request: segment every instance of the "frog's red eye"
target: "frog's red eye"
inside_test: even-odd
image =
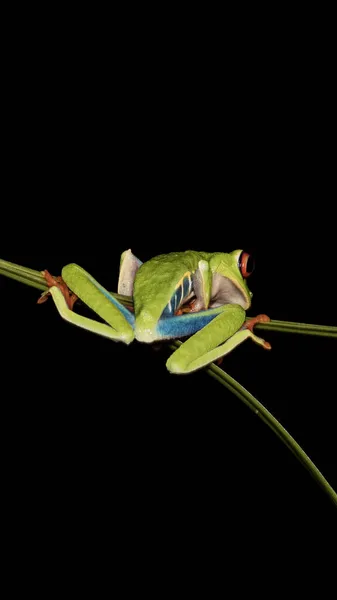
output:
[[[252,256],[246,252],[242,252],[239,258],[239,267],[243,278],[246,278],[250,276],[254,270],[255,264],[254,260]]]

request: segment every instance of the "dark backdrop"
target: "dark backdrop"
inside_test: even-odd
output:
[[[224,42],[217,42],[213,25],[210,45],[204,29],[190,27],[196,40],[184,35],[177,46],[175,33],[164,39],[165,53],[137,22],[142,41],[131,33],[101,35],[97,45],[90,29],[76,22],[76,33],[83,32],[83,42],[71,33],[69,49],[61,29],[51,43],[52,52],[23,22],[30,41],[20,45],[14,35],[6,46],[3,81],[0,258],[57,273],[69,261],[78,262],[108,287],[116,285],[120,252],[129,247],[143,260],[159,253],[188,248],[229,251],[240,246],[255,253],[257,267],[250,283],[254,296],[250,314],[265,312],[273,318],[336,325],[335,260],[335,103],[328,30],[305,22],[310,11],[303,12],[299,22],[285,14],[288,25],[275,35],[279,19],[262,19],[261,34],[249,20],[247,30],[230,37],[226,20]],[[183,569],[193,548],[201,557],[218,556],[221,576],[229,554],[242,567],[242,581],[252,556],[259,561],[253,577],[261,585],[261,546],[274,562],[273,546],[281,549],[275,581],[278,586],[290,564],[291,549],[297,569],[300,543],[316,557],[335,540],[336,509],[274,434],[236,398],[202,372],[184,377],[172,376],[165,370],[166,353],[135,343],[126,348],[62,323],[51,302],[37,307],[38,292],[0,277],[1,388],[4,516],[16,554],[26,540],[28,556],[35,539],[43,551],[61,540],[60,559],[69,551],[69,566],[82,543],[85,552],[102,549],[111,570],[112,550],[128,564],[131,552],[145,558],[151,578],[153,564],[144,551],[147,542],[159,554],[173,541],[169,565],[175,573],[177,554]],[[337,490],[335,426],[336,382],[336,341],[277,333],[265,335],[274,348],[268,353],[249,342],[234,351],[222,366],[255,394],[288,429]],[[311,581],[312,572],[306,563],[299,576]],[[50,32],[49,22],[37,20],[40,31]],[[230,532],[239,547],[236,555],[228,541]],[[261,531],[269,532],[262,545]]]
[[[3,425],[6,431],[6,458],[12,466],[13,477],[22,494],[30,496],[38,486],[43,504],[56,496],[58,504],[87,502],[88,496],[95,505],[113,505],[113,512],[134,520],[158,519],[158,527],[167,527],[178,520],[195,532],[210,528],[223,533],[234,519],[246,521],[273,517],[283,524],[296,523],[292,536],[300,525],[328,533],[336,511],[326,496],[276,436],[244,405],[203,371],[184,376],[169,375],[164,365],[169,353],[165,344],[159,349],[135,342],[128,347],[75,328],[60,319],[51,300],[40,306],[36,305],[39,291],[0,277],[1,313]],[[216,228],[199,234],[194,230],[173,240],[159,235],[132,243],[127,234],[124,244],[118,240],[100,252],[82,253],[64,244],[60,254],[16,255],[2,247],[2,258],[40,270],[47,268],[56,275],[67,262],[77,262],[109,289],[116,290],[120,253],[129,246],[142,261],[160,253],[189,248],[228,251],[240,247],[252,253],[256,261],[256,268],[248,283],[254,294],[249,316],[263,312],[276,319],[337,325],[331,287],[332,248],[313,243],[283,244],[276,242],[270,229],[259,235],[263,243],[249,246],[239,231],[226,235],[226,225],[219,239],[220,223]],[[334,413],[336,340],[281,333],[260,332],[273,345],[270,353],[248,341],[225,358],[222,366],[260,400],[296,439],[336,489],[336,450]]]

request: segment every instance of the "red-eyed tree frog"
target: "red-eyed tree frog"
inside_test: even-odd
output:
[[[260,315],[246,323],[245,311],[250,307],[252,294],[245,281],[254,268],[252,257],[240,249],[229,253],[212,253],[192,251],[174,252],[157,256],[143,263],[132,254],[131,250],[126,250],[121,256],[118,286],[118,294],[133,296],[134,308],[132,312],[105,289],[88,273],[76,264],[69,264],[62,269],[62,278],[54,278],[45,270],[45,276],[58,311],[64,319],[78,326],[111,339],[129,344],[135,339],[146,343],[177,338],[187,338],[169,358],[166,364],[170,373],[183,374],[192,372],[220,359],[249,337],[268,350],[271,345],[253,333],[253,327],[256,323],[270,320],[266,315]],[[106,322],[93,321],[72,311],[72,305],[77,296]]]

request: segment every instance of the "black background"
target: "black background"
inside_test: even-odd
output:
[[[229,251],[241,247],[254,255],[257,269],[248,284],[254,295],[249,315],[264,313],[275,319],[336,325],[335,188],[331,118],[335,110],[330,90],[331,73],[324,74],[321,60],[313,80],[314,60],[302,58],[291,70],[283,67],[283,40],[280,57],[261,67],[260,59],[249,61],[249,48],[239,68],[227,59],[211,73],[210,63],[192,59],[194,70],[189,82],[190,65],[183,66],[179,79],[173,71],[171,87],[164,64],[149,69],[133,55],[127,67],[114,57],[106,71],[83,56],[57,77],[52,60],[34,79],[31,64],[10,70],[14,83],[8,87],[6,118],[9,132],[5,145],[0,258],[57,275],[68,261],[80,264],[109,289],[116,289],[120,254],[129,247],[142,261],[161,253],[183,250]],[[202,371],[186,376],[171,376],[164,367],[168,352],[164,345],[159,351],[137,342],[125,347],[63,323],[51,301],[38,307],[36,290],[0,277],[2,419],[6,493],[23,528],[33,522],[64,530],[66,541],[73,530],[78,542],[97,530],[112,540],[115,531],[141,551],[150,531],[154,548],[171,538],[177,546],[195,544],[204,554],[219,543],[224,550],[231,529],[244,537],[243,552],[252,526],[270,533],[269,542],[284,543],[296,553],[300,541],[319,554],[318,534],[325,545],[336,523],[336,508],[277,437],[247,407]],[[269,353],[249,341],[225,358],[222,367],[253,393],[291,433],[332,485],[337,490],[335,416],[336,340],[265,332],[273,348]]]
[[[193,530],[225,532],[230,519],[239,519],[241,523],[273,516],[295,535],[310,523],[311,530],[328,534],[335,517],[335,509],[328,498],[275,435],[243,404],[204,372],[183,376],[170,375],[164,366],[170,350],[164,345],[157,352],[150,346],[135,342],[127,347],[78,329],[62,321],[50,300],[44,305],[36,305],[39,291],[1,277],[0,284],[2,323],[2,389],[7,458],[13,467],[13,480],[25,495],[33,494],[37,485],[42,491],[41,502],[71,503],[106,507],[111,501],[116,511],[134,522],[157,519],[160,527],[179,522]],[[241,247],[252,253],[257,267],[248,284],[254,295],[249,315],[267,313],[271,318],[336,326],[331,279],[330,248],[303,243],[289,246],[274,243],[271,228],[263,224],[254,230],[264,233],[265,243],[258,246],[245,244],[239,227],[238,235],[226,234],[226,224],[219,223],[208,231],[206,222],[205,231],[166,239],[163,230],[147,245],[126,235],[124,246],[113,240],[108,253],[82,254],[75,248],[60,254],[16,255],[2,249],[2,258],[39,270],[46,268],[56,275],[67,262],[77,262],[109,289],[116,290],[120,253],[129,246],[142,261],[160,253],[189,248],[227,251]],[[273,345],[270,353],[248,341],[225,358],[222,366],[260,400],[294,437],[336,490],[335,389],[335,340],[290,334],[263,332],[264,337]],[[225,228],[219,239],[219,227]]]

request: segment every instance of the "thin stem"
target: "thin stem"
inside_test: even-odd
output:
[[[316,482],[328,495],[334,504],[337,506],[337,495],[323,475],[297,442],[273,415],[249,392],[238,382],[219,367],[212,363],[204,371],[228,389],[251,409],[281,440],[307,470]],[[182,342],[174,342],[169,345],[172,350],[176,350]]]
[[[0,259],[0,274],[31,286],[42,290],[46,290],[47,288],[46,282],[41,272],[17,265],[4,260]]]
[[[311,335],[316,335],[328,337],[337,338],[337,326],[328,326],[302,323],[276,320],[273,320],[265,323],[259,323],[253,328],[256,329],[284,332],[291,333],[297,333]],[[248,317],[247,320],[251,320]]]

